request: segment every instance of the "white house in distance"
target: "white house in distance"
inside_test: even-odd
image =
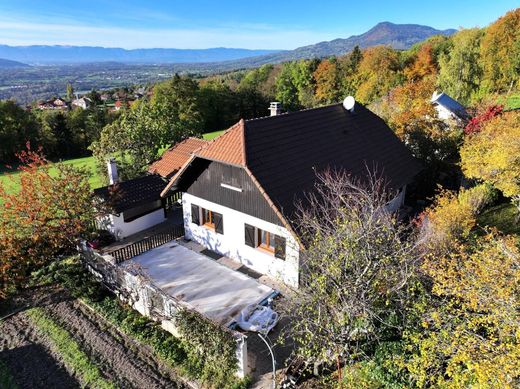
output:
[[[444,92],[438,93],[435,90],[432,96],[431,102],[434,106],[437,112],[438,118],[442,120],[454,120],[458,122],[462,122],[469,119],[469,115],[466,110],[465,107],[445,93]]]
[[[73,108],[76,107],[83,108],[81,109],[85,110],[90,107],[92,103],[90,99],[86,97],[83,97],[75,99],[70,103]]]
[[[298,287],[300,272],[300,242],[293,222],[296,212],[296,201],[305,201],[305,194],[313,190],[317,171],[328,169],[344,169],[360,179],[367,174],[367,166],[377,168],[397,195],[391,206],[396,208],[403,204],[406,186],[421,169],[420,164],[382,119],[352,99],[352,105],[337,104],[280,115],[279,103],[271,104],[271,117],[248,120],[241,120],[217,138],[195,150],[177,173],[173,176],[161,195],[166,196],[173,191],[181,191],[185,233],[185,237],[195,241],[211,250],[235,260],[260,273],[274,277],[294,287]]]

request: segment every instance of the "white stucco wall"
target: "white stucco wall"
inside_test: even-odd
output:
[[[151,227],[162,222],[166,219],[164,215],[164,210],[162,208],[142,216],[130,222],[125,222],[122,214],[118,215],[108,215],[102,218],[98,219],[97,223],[99,228],[105,229],[112,233],[118,240],[125,238],[131,235]]]
[[[286,228],[274,224],[203,199],[194,196],[184,192],[182,198],[184,223],[186,237],[193,240],[210,249],[235,260],[258,272],[274,277],[291,286],[298,287],[299,260],[299,246],[295,239]],[[250,247],[245,244],[245,234],[244,227],[245,223],[280,236],[286,238],[286,256],[285,260],[277,258],[270,254],[255,248]],[[214,231],[203,226],[197,225],[191,222],[191,203],[201,207],[222,214],[224,234],[218,234]]]

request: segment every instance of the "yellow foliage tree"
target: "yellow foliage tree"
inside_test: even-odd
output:
[[[481,131],[467,137],[460,151],[462,169],[465,175],[470,178],[480,179],[490,183],[500,190],[504,195],[513,199],[520,211],[520,112],[510,112],[487,121],[482,127]]]
[[[520,77],[520,7],[509,12],[488,27],[481,42],[481,59],[483,70],[484,87],[489,91],[498,92],[510,90],[518,81]]]
[[[422,320],[421,328],[407,333],[408,348],[412,356],[407,362],[406,367],[418,387],[465,388],[515,388],[520,384],[520,301],[519,297],[520,283],[520,255],[515,239],[490,233],[472,248],[462,244],[456,245],[451,253],[441,256],[431,255],[425,257],[422,269],[432,282],[431,302],[424,305],[416,304]]]

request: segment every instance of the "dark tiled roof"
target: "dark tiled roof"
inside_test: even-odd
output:
[[[151,173],[156,173],[164,177],[171,177],[182,167],[195,151],[208,143],[207,141],[197,138],[190,138],[178,143],[164,152],[160,159],[156,161],[150,166],[149,171]]]
[[[421,169],[421,165],[381,118],[357,102],[354,112],[347,111],[339,104],[270,117],[245,121],[245,144],[246,164],[278,209],[289,218],[293,214],[295,201],[303,199],[304,193],[312,190],[316,180],[316,171],[322,171],[328,168],[335,169],[344,169],[357,178],[364,178],[370,169],[383,176],[391,188],[397,189],[410,182]]]
[[[222,135],[199,150],[194,156],[241,166],[248,172],[275,211],[290,221],[294,213],[296,201],[304,199],[304,193],[312,191],[316,180],[316,172],[328,169],[344,169],[356,178],[363,179],[370,170],[383,177],[392,189],[398,189],[410,182],[421,169],[421,165],[382,119],[357,102],[354,112],[346,111],[341,104],[239,122]],[[172,187],[188,167],[190,160],[171,180],[163,195]]]
[[[159,175],[152,174],[130,180],[124,181],[115,185],[111,185],[95,189],[93,194],[102,200],[112,208],[115,213],[119,213],[146,203],[158,200],[161,198],[160,194],[166,185],[166,181]]]

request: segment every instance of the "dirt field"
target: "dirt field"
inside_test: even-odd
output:
[[[174,371],[156,359],[149,349],[140,345],[119,331],[77,300],[69,299],[61,293],[53,293],[43,297],[40,292],[40,297],[26,301],[31,305],[35,304],[43,308],[48,315],[67,330],[80,345],[82,349],[98,367],[104,377],[120,388],[182,388],[187,387],[175,377]],[[20,388],[76,388],[81,386],[80,378],[69,372],[58,354],[53,351],[51,342],[42,335],[23,311],[0,322],[0,358],[6,364]]]

